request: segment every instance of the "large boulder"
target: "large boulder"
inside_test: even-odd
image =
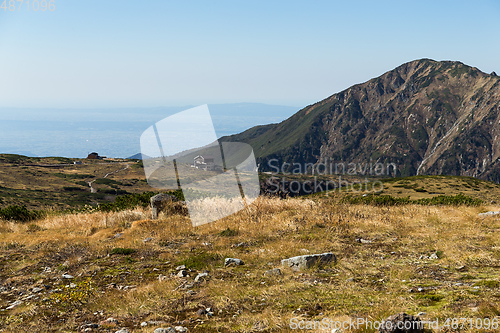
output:
[[[380,333],[424,333],[424,326],[419,317],[413,316],[405,313],[401,313],[390,316],[386,319],[381,326],[378,331]]]
[[[287,259],[280,260],[283,267],[290,267],[294,270],[306,269],[318,264],[319,265],[337,261],[336,257],[333,253],[329,252],[328,253],[309,255],[298,256]]]
[[[162,193],[161,193],[154,196],[150,199],[151,203],[152,213],[152,219],[157,219],[160,212],[165,210],[166,207],[173,202],[174,202],[178,201],[177,197],[168,194]]]

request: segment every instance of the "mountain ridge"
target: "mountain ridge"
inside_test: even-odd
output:
[[[281,123],[254,127],[239,134],[221,138],[221,141],[246,142],[252,146],[262,171],[270,171],[269,160],[274,159],[281,163],[318,163],[325,159],[357,163],[371,160],[383,163],[394,163],[398,165],[399,175],[404,176],[419,174],[444,174],[470,176],[496,181],[500,181],[500,150],[497,139],[499,134],[500,78],[493,73],[487,74],[474,67],[466,65],[458,61],[437,61],[430,59],[419,59],[401,65],[377,77],[353,86],[306,107]]]

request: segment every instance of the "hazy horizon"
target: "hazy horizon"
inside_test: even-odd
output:
[[[82,158],[95,151],[104,156],[113,157],[128,157],[140,152],[139,138],[143,131],[156,122],[175,113],[188,109],[193,106],[183,106],[181,107],[83,109],[47,109],[25,108],[0,108],[0,153],[20,154],[33,157],[54,156]],[[218,138],[241,132],[253,126],[279,122],[294,114],[299,109],[295,107],[252,103],[237,103],[235,104],[209,104],[209,108],[212,115],[214,127]]]

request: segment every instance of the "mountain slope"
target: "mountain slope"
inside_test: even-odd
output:
[[[494,72],[490,75],[460,62],[446,61],[439,62],[428,59],[423,59],[410,62],[369,81],[352,87],[305,108],[281,123],[255,127],[236,135],[222,138],[221,141],[236,141],[249,143],[253,147],[262,171],[272,171],[268,160],[277,159],[280,163],[317,163],[324,160],[349,163],[396,163],[399,175],[432,174],[442,174],[472,176],[496,181],[500,181],[500,148],[498,144],[500,95],[500,79]]]

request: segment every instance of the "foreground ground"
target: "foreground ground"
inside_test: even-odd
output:
[[[291,320],[346,320],[353,319],[381,320],[392,314],[403,312],[444,323],[447,318],[493,319],[500,314],[500,256],[499,237],[500,221],[497,216],[479,217],[478,213],[500,209],[496,206],[432,206],[410,205],[386,207],[341,204],[333,198],[293,199],[281,200],[262,197],[248,209],[213,223],[194,228],[186,215],[161,216],[157,221],[149,220],[150,210],[141,208],[115,213],[54,215],[30,224],[0,221],[0,332],[75,332],[79,331],[114,332],[125,326],[132,332],[153,332],[157,327],[182,326],[193,332],[276,332],[297,331],[290,328]],[[337,257],[337,263],[296,272],[280,266],[280,260],[288,257],[332,251]],[[245,265],[224,267],[225,257],[242,259]],[[179,265],[185,265],[188,276],[179,277]],[[498,330],[480,330],[464,328],[460,331],[494,332]],[[194,282],[195,276],[205,271],[209,275]],[[345,330],[341,332],[372,332],[376,330]],[[267,272],[279,267],[282,274]]]

